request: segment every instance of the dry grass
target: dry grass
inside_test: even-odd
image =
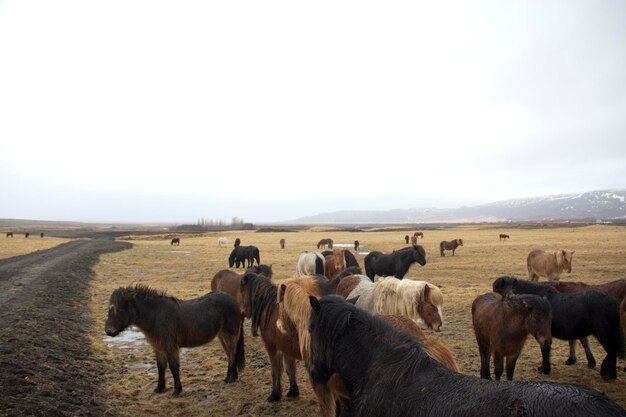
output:
[[[14,238],[5,238],[5,232],[1,232],[0,237],[0,259],[3,259],[26,254],[41,250],[45,250],[63,243],[70,241],[70,239],[66,239],[54,237],[47,237],[41,238],[38,234],[25,238],[23,233],[14,232]]]
[[[103,256],[96,269],[97,277],[92,286],[91,309],[94,321],[91,337],[96,354],[103,357],[108,365],[104,370],[110,415],[149,415],[194,416],[198,415],[301,416],[318,414],[315,398],[310,389],[303,368],[299,367],[300,399],[269,404],[265,400],[270,391],[270,374],[267,356],[260,340],[251,336],[247,324],[246,343],[247,368],[240,374],[240,382],[228,385],[222,383],[226,370],[225,356],[216,340],[205,347],[185,350],[181,357],[182,397],[174,398],[171,394],[171,374],[165,374],[169,390],[157,396],[151,392],[156,384],[156,369],[151,348],[144,342],[133,344],[125,349],[107,345],[103,330],[109,295],[113,289],[135,283],[147,284],[181,298],[191,298],[210,291],[210,280],[216,272],[227,267],[227,259],[235,237],[241,237],[243,245],[254,244],[260,248],[262,263],[272,264],[276,280],[292,277],[299,253],[314,250],[320,238],[331,237],[337,243],[351,243],[358,238],[364,251],[379,250],[387,252],[404,246],[404,232],[390,231],[352,233],[309,231],[292,233],[262,233],[246,232],[214,234],[181,239],[181,246],[170,246],[169,239],[133,238],[134,249]],[[530,230],[464,227],[439,231],[424,231],[425,238],[418,241],[426,248],[428,264],[424,267],[413,266],[406,277],[426,280],[441,287],[444,294],[444,331],[436,335],[451,347],[464,374],[478,375],[479,360],[471,323],[471,303],[477,295],[490,291],[492,280],[501,275],[526,276],[526,254],[534,248],[554,250],[562,247],[575,251],[572,274],[563,276],[564,280],[579,280],[595,283],[626,277],[626,228],[592,226],[591,227]],[[602,382],[598,369],[588,369],[581,349],[575,366],[564,366],[568,348],[566,342],[555,340],[553,345],[552,374],[548,376],[537,375],[536,368],[542,359],[535,340],[529,340],[516,368],[516,379],[548,380],[585,383],[603,392],[626,407],[626,375],[619,369],[617,382]],[[456,256],[439,257],[438,242],[462,237],[465,246],[457,249]],[[593,338],[592,348],[599,365],[604,355],[602,349]],[[229,236],[229,248],[218,248],[216,240],[219,235]],[[498,241],[499,232],[511,235],[511,240]],[[286,250],[280,250],[279,239],[286,238]],[[362,266],[364,256],[357,256]]]

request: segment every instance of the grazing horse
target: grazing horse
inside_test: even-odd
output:
[[[545,298],[534,295],[516,295],[510,296],[505,299],[498,293],[487,293],[477,297],[472,304],[472,321],[481,359],[480,376],[484,379],[490,379],[490,356],[494,357],[494,370],[496,380],[500,380],[504,367],[504,361],[506,357],[506,366],[507,380],[512,380],[517,360],[529,334],[533,335],[541,347],[543,361],[539,371],[543,374],[550,374],[550,364],[549,360],[552,340],[551,331],[551,323],[552,317],[550,304]]]
[[[383,254],[382,252],[374,251],[370,252],[364,259],[366,274],[373,282],[375,275],[384,276],[394,276],[400,279],[404,277],[413,263],[416,262],[422,266],[426,265],[425,250],[421,245],[416,245],[411,247],[402,249],[391,254]]]
[[[42,233],[44,232],[40,233],[40,237],[43,238],[44,238],[44,233]]]
[[[440,254],[441,256],[445,256],[444,250],[451,250],[452,252],[452,256],[454,256],[456,248],[459,246],[463,246],[463,240],[461,239],[455,239],[451,241],[444,241],[440,242]]]
[[[13,232],[7,232],[6,235],[7,239],[9,237],[13,238]]]
[[[551,286],[518,279],[510,277],[499,277],[493,283],[493,291],[505,296],[510,293],[519,294],[533,294],[546,297],[552,306],[552,336],[564,340],[574,340],[584,338],[590,335],[594,335],[605,350],[607,354],[601,365],[600,374],[604,380],[616,379],[616,360],[618,356],[624,359],[624,337],[621,332],[619,320],[619,303],[606,293],[595,291],[589,291],[571,294],[562,294]],[[573,363],[576,359],[570,357],[566,363]]]
[[[240,290],[242,297],[245,316],[251,319],[252,328],[258,328],[259,330],[271,363],[272,389],[267,401],[272,402],[278,401],[282,397],[281,378],[284,365],[289,381],[288,397],[299,397],[299,390],[296,379],[296,360],[302,360],[300,351],[297,330],[293,324],[289,322],[283,323],[283,332],[277,326],[278,313],[277,288],[267,277],[253,273],[246,273],[241,281]]]
[[[259,249],[255,246],[241,246],[239,245],[232,250],[228,260],[230,268],[234,266],[237,268],[241,267],[245,268],[249,268],[253,266],[255,259],[258,266],[260,263],[260,256]]]
[[[180,238],[173,238],[170,243],[171,246],[175,245],[179,246],[180,244]]]
[[[410,239],[408,235],[405,235],[405,243],[408,244],[409,244],[409,239]]]
[[[279,244],[280,242],[281,249],[285,249],[285,239],[283,238],[281,238]]]
[[[25,238],[28,238],[30,234],[31,233],[27,232],[25,234]]]
[[[217,240],[217,244],[219,248],[226,247],[228,244],[228,239],[225,237],[219,237]]]
[[[357,298],[355,305],[374,314],[393,315],[403,315],[415,321],[423,321],[428,328],[440,332],[443,322],[443,314],[442,310],[443,300],[443,294],[439,288],[424,281],[402,280],[392,277],[386,277],[374,283],[362,275],[345,277],[338,285],[336,292],[348,300]]]
[[[308,370],[313,382],[325,385],[331,377],[337,376],[341,378],[350,397],[348,414],[352,416],[369,417],[406,416],[416,417],[463,416],[524,416],[545,417],[559,415],[576,417],[594,415],[611,416],[625,416],[626,412],[618,405],[599,392],[583,385],[533,381],[520,381],[502,382],[485,380],[451,371],[428,356],[419,343],[384,320],[359,309],[339,297],[333,295],[320,298],[310,297],[312,311],[309,325],[310,337],[310,364]]]
[[[206,344],[217,336],[228,358],[228,367],[225,383],[236,382],[238,375],[238,370],[242,370],[245,366],[243,322],[239,307],[231,296],[222,292],[210,293],[191,300],[182,300],[168,296],[162,292],[140,285],[115,289],[111,295],[108,316],[105,326],[106,335],[114,337],[131,325],[136,325],[145,335],[147,340],[155,351],[158,371],[158,384],[153,392],[160,393],[165,389],[165,368],[168,364],[174,380],[174,395],[178,395],[182,390],[179,374],[179,348],[184,347],[194,347]]]
[[[360,242],[357,240],[355,240],[354,243],[354,248],[355,252],[359,250],[360,246]]]
[[[333,245],[334,243],[332,239],[328,238],[326,239],[322,239],[318,242],[317,247],[318,249],[323,248],[333,249]]]
[[[305,252],[300,255],[297,263],[296,270],[296,276],[315,275],[324,275],[325,269],[325,257],[319,252]]]
[[[424,236],[423,232],[415,232],[414,235],[417,238],[424,238]]]
[[[234,242],[234,248],[238,248],[236,247],[240,246],[241,242],[240,238],[237,237]]]
[[[499,236],[499,240],[503,240],[510,239],[510,236],[507,234],[500,234]]]

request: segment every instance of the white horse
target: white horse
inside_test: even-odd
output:
[[[306,252],[301,254],[298,260],[296,271],[296,276],[315,275],[324,275],[325,267],[325,259],[323,255],[319,252]]]
[[[219,237],[217,240],[218,247],[226,247],[228,244],[228,239],[225,237]]]

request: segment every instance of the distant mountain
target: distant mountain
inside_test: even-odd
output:
[[[450,209],[426,208],[398,209],[382,211],[341,211],[318,214],[289,221],[288,224],[359,224],[444,223],[519,221],[540,221],[563,220],[596,219],[626,219],[626,190],[606,190],[604,191],[593,191],[580,194],[568,194],[508,200],[475,206]]]

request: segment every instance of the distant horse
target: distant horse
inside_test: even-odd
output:
[[[305,252],[300,255],[297,263],[296,270],[296,276],[313,275],[324,275],[325,269],[325,257],[319,252]]]
[[[409,416],[527,416],[542,417],[560,415],[576,417],[593,415],[612,416],[624,416],[625,412],[620,406],[597,391],[582,385],[534,381],[512,381],[507,383],[485,380],[451,371],[428,356],[421,345],[411,337],[401,332],[382,319],[360,309],[333,295],[320,298],[309,297],[312,309],[310,323],[310,364],[308,371],[314,382],[325,385],[333,375],[340,377],[350,398],[348,415],[364,417]]]
[[[624,337],[621,332],[619,320],[619,303],[606,293],[595,291],[589,291],[571,294],[562,294],[551,286],[518,279],[510,277],[500,277],[493,282],[493,291],[505,296],[510,293],[519,294],[533,294],[546,297],[552,306],[552,336],[564,340],[572,340],[584,338],[590,335],[594,335],[605,350],[607,354],[601,365],[600,374],[604,380],[616,379],[616,360],[618,356],[624,359]],[[575,358],[569,358],[567,363],[575,362]]]
[[[318,242],[317,247],[318,249],[323,248],[333,249],[333,240],[329,238],[325,239],[322,239]]]
[[[619,279],[602,284],[592,285],[581,282],[571,282],[551,281],[544,284],[552,286],[562,293],[574,293],[592,290],[605,292],[611,296],[619,303],[626,297],[626,279]],[[595,367],[596,362],[590,349],[587,337],[579,339],[585,351],[589,367]],[[576,354],[575,352],[576,340],[569,340],[570,350],[569,356],[567,364],[574,364],[576,361]]]
[[[499,236],[499,240],[503,240],[510,239],[510,236],[507,234],[500,234]]]
[[[260,263],[260,254],[259,249],[255,246],[241,246],[239,245],[232,250],[228,260],[230,268],[234,266],[237,268],[241,267],[245,268],[249,268],[253,266],[255,259],[258,266]]]
[[[219,248],[226,247],[228,244],[228,239],[225,237],[219,237],[217,240],[217,244]]]
[[[409,239],[410,239],[408,235],[405,235],[405,243],[408,244],[409,244]]]
[[[424,238],[424,236],[423,232],[415,232],[414,235],[417,238]]]
[[[406,248],[396,251],[391,254],[386,254],[376,251],[372,251],[364,259],[366,274],[373,282],[375,275],[384,276],[394,276],[400,279],[404,277],[412,264],[416,262],[422,266],[426,265],[425,250],[421,245],[415,245],[410,248]]]
[[[9,237],[13,238],[13,232],[7,232],[6,235],[7,239]]]
[[[43,238],[44,238],[44,233],[42,233],[44,232],[40,233],[40,237]]]
[[[242,297],[245,316],[251,319],[252,328],[259,328],[271,364],[272,390],[266,401],[272,402],[277,401],[282,397],[281,378],[283,367],[283,363],[289,379],[289,386],[288,397],[299,397],[299,390],[296,379],[296,360],[302,360],[300,351],[297,330],[293,324],[289,322],[284,323],[283,331],[279,330],[276,324],[278,317],[277,288],[267,277],[252,273],[246,273],[241,281],[240,290]]]
[[[114,337],[131,325],[136,325],[145,335],[156,354],[158,374],[158,384],[153,392],[160,393],[165,389],[165,369],[168,364],[174,380],[174,395],[178,395],[182,390],[179,374],[179,348],[184,347],[195,347],[208,343],[217,336],[228,358],[228,369],[225,382],[230,383],[238,380],[238,370],[242,370],[245,366],[243,322],[239,307],[231,296],[222,292],[210,293],[191,300],[181,300],[145,286],[138,285],[118,288],[111,294],[107,321],[105,325],[106,335]]]
[[[443,314],[442,310],[443,300],[443,294],[439,288],[424,281],[402,280],[392,277],[386,277],[374,283],[362,275],[345,277],[338,285],[336,292],[348,300],[357,298],[355,305],[374,314],[389,315],[403,315],[415,321],[423,321],[428,328],[440,332],[443,322]]]
[[[411,244],[413,245],[417,245],[417,236],[413,235],[410,239],[411,239]]]
[[[440,242],[440,254],[441,256],[445,256],[444,250],[451,250],[452,252],[452,256],[454,256],[456,248],[459,246],[463,246],[463,240],[461,239],[455,239],[451,241],[444,241]]]
[[[234,242],[234,248],[238,248],[236,247],[240,246],[241,242],[240,238],[237,237]]]
[[[571,251],[560,249],[553,253],[548,253],[542,250],[534,250],[529,253],[527,257],[527,261],[528,279],[531,281],[538,281],[539,277],[542,276],[546,277],[551,281],[559,281],[561,272],[565,271],[571,274],[572,266],[572,258],[575,251]]]
[[[180,238],[173,238],[170,243],[172,247],[174,245],[175,245],[179,246],[180,244]]]
[[[359,250],[360,246],[360,242],[357,240],[355,240],[354,243],[354,248],[355,252]]]
[[[280,242],[281,249],[285,249],[285,240],[286,239],[282,238],[281,237]]]
[[[25,238],[28,238],[29,237],[29,233],[27,231],[25,234]]]
[[[480,376],[484,379],[490,379],[490,357],[494,357],[494,370],[496,380],[500,380],[504,367],[504,361],[506,357],[506,371],[508,381],[512,380],[517,360],[529,334],[534,336],[541,348],[543,362],[539,370],[542,374],[550,374],[551,326],[552,317],[550,304],[545,298],[534,295],[516,295],[510,296],[505,299],[498,293],[487,293],[477,297],[472,304],[472,322],[479,350],[481,363],[480,370]]]

